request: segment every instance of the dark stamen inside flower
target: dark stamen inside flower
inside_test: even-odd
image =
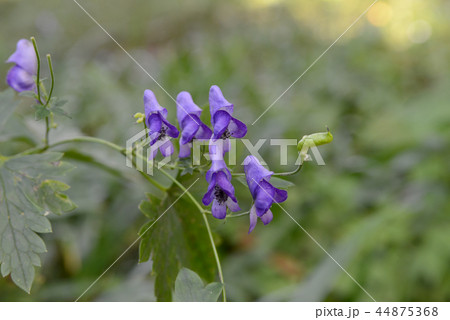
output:
[[[161,128],[159,135],[157,139],[157,141],[162,140],[165,136],[166,138],[166,133],[168,128],[167,127],[163,125]]]
[[[221,139],[225,140],[231,137],[231,134],[229,130],[227,128],[223,134],[222,133]]]
[[[223,204],[228,199],[228,195],[218,186],[215,186],[215,189],[214,194],[215,198],[218,202],[219,204]]]

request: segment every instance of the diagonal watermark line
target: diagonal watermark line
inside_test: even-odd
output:
[[[82,5],[76,0],[73,0],[84,13],[103,31],[121,50],[145,73],[172,99],[176,104],[178,106],[185,111],[186,114],[191,117],[192,120],[198,125],[199,125],[195,119],[180,105],[179,105],[174,97],[168,93],[160,83],[141,65],[123,46],[104,28]]]
[[[144,234],[152,228],[154,224],[168,212],[176,202],[183,197],[183,195],[201,178],[197,178],[189,187],[184,190],[182,194],[163,212],[145,231],[126,249],[108,268],[89,286],[74,302],[78,302],[80,298],[84,296],[88,290],[89,291],[109,270],[119,261],[117,260],[119,260],[141,239]]]
[[[294,221],[307,236],[333,260],[352,281],[360,287],[363,292],[375,302],[377,302],[369,292],[340,264],[312,235],[302,226],[278,203],[276,202],[277,205]],[[260,185],[254,178],[253,180],[260,188],[262,190],[270,196],[275,203],[275,199],[262,187]]]
[[[285,95],[285,93],[291,89],[312,67],[338,42],[363,16],[368,12],[373,5],[379,1],[380,0],[375,0],[350,26],[324,51],[317,59],[313,61],[313,62],[295,81],[266,109],[252,124],[253,125],[266,113],[271,109],[274,104]]]

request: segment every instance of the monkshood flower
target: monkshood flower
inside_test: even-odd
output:
[[[179,142],[180,146],[179,157],[184,158],[189,157],[191,152],[191,143],[193,139],[206,140],[210,139],[212,135],[212,130],[199,119],[202,111],[194,102],[189,92],[183,91],[178,94],[177,99],[177,117],[181,130],[181,137]]]
[[[213,139],[220,139],[224,140],[224,152],[228,152],[230,148],[230,144],[229,137],[241,138],[245,136],[247,132],[247,126],[242,122],[232,117],[234,109],[234,105],[227,101],[224,97],[219,87],[214,84],[210,89],[209,98],[211,118],[211,123],[213,127]]]
[[[24,39],[22,39],[17,42],[16,50],[8,59],[5,63],[16,63],[8,72],[6,80],[9,86],[13,89],[18,92],[27,91],[33,91],[36,85],[33,76],[37,75],[37,59],[35,51],[33,45],[31,41]]]
[[[144,94],[145,119],[148,130],[149,128],[150,145],[152,148],[149,157],[151,160],[155,157],[159,147],[159,149],[164,157],[170,156],[173,152],[174,148],[170,138],[176,138],[180,135],[178,129],[167,121],[167,109],[160,106],[153,92],[147,89]]]
[[[206,175],[206,179],[209,184],[207,191],[202,200],[203,204],[207,206],[212,203],[212,214],[215,218],[222,219],[226,218],[227,208],[231,211],[235,212],[240,210],[235,194],[234,188],[231,182],[231,174],[227,167],[225,162],[223,159],[223,152],[222,148],[215,145],[211,139],[210,142],[210,158],[212,162],[211,168]]]
[[[271,222],[273,218],[273,215],[270,209],[274,202],[278,203],[286,200],[288,196],[287,191],[278,189],[271,185],[269,181],[273,173],[262,166],[256,157],[252,156],[247,156],[244,162],[245,173],[247,182],[252,196],[254,200],[254,203],[250,211],[250,224],[249,233],[252,232],[256,225],[257,221],[257,217],[259,217],[265,225]]]

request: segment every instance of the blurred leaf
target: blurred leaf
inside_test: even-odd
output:
[[[348,277],[332,258],[326,255],[321,263],[298,285],[291,285],[272,293],[262,298],[263,301],[319,301],[324,301],[327,295],[333,287],[338,277],[344,276]],[[364,243],[364,239],[372,232],[376,230],[381,225],[392,216],[386,214],[369,217],[362,221],[359,226],[354,227],[354,231],[336,245],[333,249],[329,251],[331,256],[344,268],[345,268],[362,247]]]
[[[15,107],[17,103],[13,100],[15,95],[13,90],[12,89],[8,89],[1,92],[0,93],[0,129],[1,129],[13,112]]]
[[[143,201],[140,205],[141,212],[150,219],[141,229],[139,233],[142,237],[140,245],[140,262],[147,261],[151,255],[153,263],[153,271],[155,275],[155,294],[158,301],[171,301],[176,277],[181,267],[186,266],[200,274],[203,278],[209,281],[214,280],[215,270],[215,264],[207,232],[201,215],[191,203],[183,198],[179,199],[166,213],[165,211],[177,198],[178,194],[168,194],[163,201],[153,195],[147,194],[148,200]]]
[[[51,112],[50,111],[48,108],[43,105],[39,104],[36,104],[32,106],[35,110],[35,120],[38,121],[43,119],[49,116]]]
[[[275,187],[281,189],[287,189],[295,186],[295,184],[287,180],[281,179],[283,178],[274,177],[272,176],[270,180],[270,183]]]
[[[19,97],[20,96],[31,98],[37,98],[37,96],[35,92],[33,91],[23,91],[19,93]]]
[[[46,251],[46,247],[43,241],[36,233],[46,233],[51,232],[51,225],[46,216],[50,213],[60,214],[66,211],[72,210],[76,207],[65,194],[61,193],[70,187],[65,184],[48,178],[60,176],[73,167],[60,161],[62,153],[46,153],[48,154],[31,155],[8,158],[0,158],[0,228],[1,246],[0,250],[1,272],[3,277],[10,274],[13,281],[22,289],[29,293],[34,279],[34,266],[40,266],[40,258],[38,254]]]
[[[176,279],[175,284],[174,301],[179,302],[216,302],[220,295],[223,286],[221,283],[215,282],[208,284],[206,288],[201,278],[194,272],[186,268],[182,268],[179,273]]]
[[[281,189],[287,189],[291,187],[295,186],[295,184],[289,181],[276,177],[271,176],[270,183],[275,187]],[[245,176],[238,176],[236,179],[242,184],[247,187],[248,186],[247,183]]]

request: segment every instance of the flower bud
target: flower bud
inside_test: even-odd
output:
[[[330,132],[328,126],[327,128],[327,132],[313,133],[315,134],[307,135],[303,136],[301,140],[299,142],[297,146],[298,151],[301,152],[304,148],[308,149],[312,147],[321,145],[326,144],[332,142],[333,138],[332,134]]]

